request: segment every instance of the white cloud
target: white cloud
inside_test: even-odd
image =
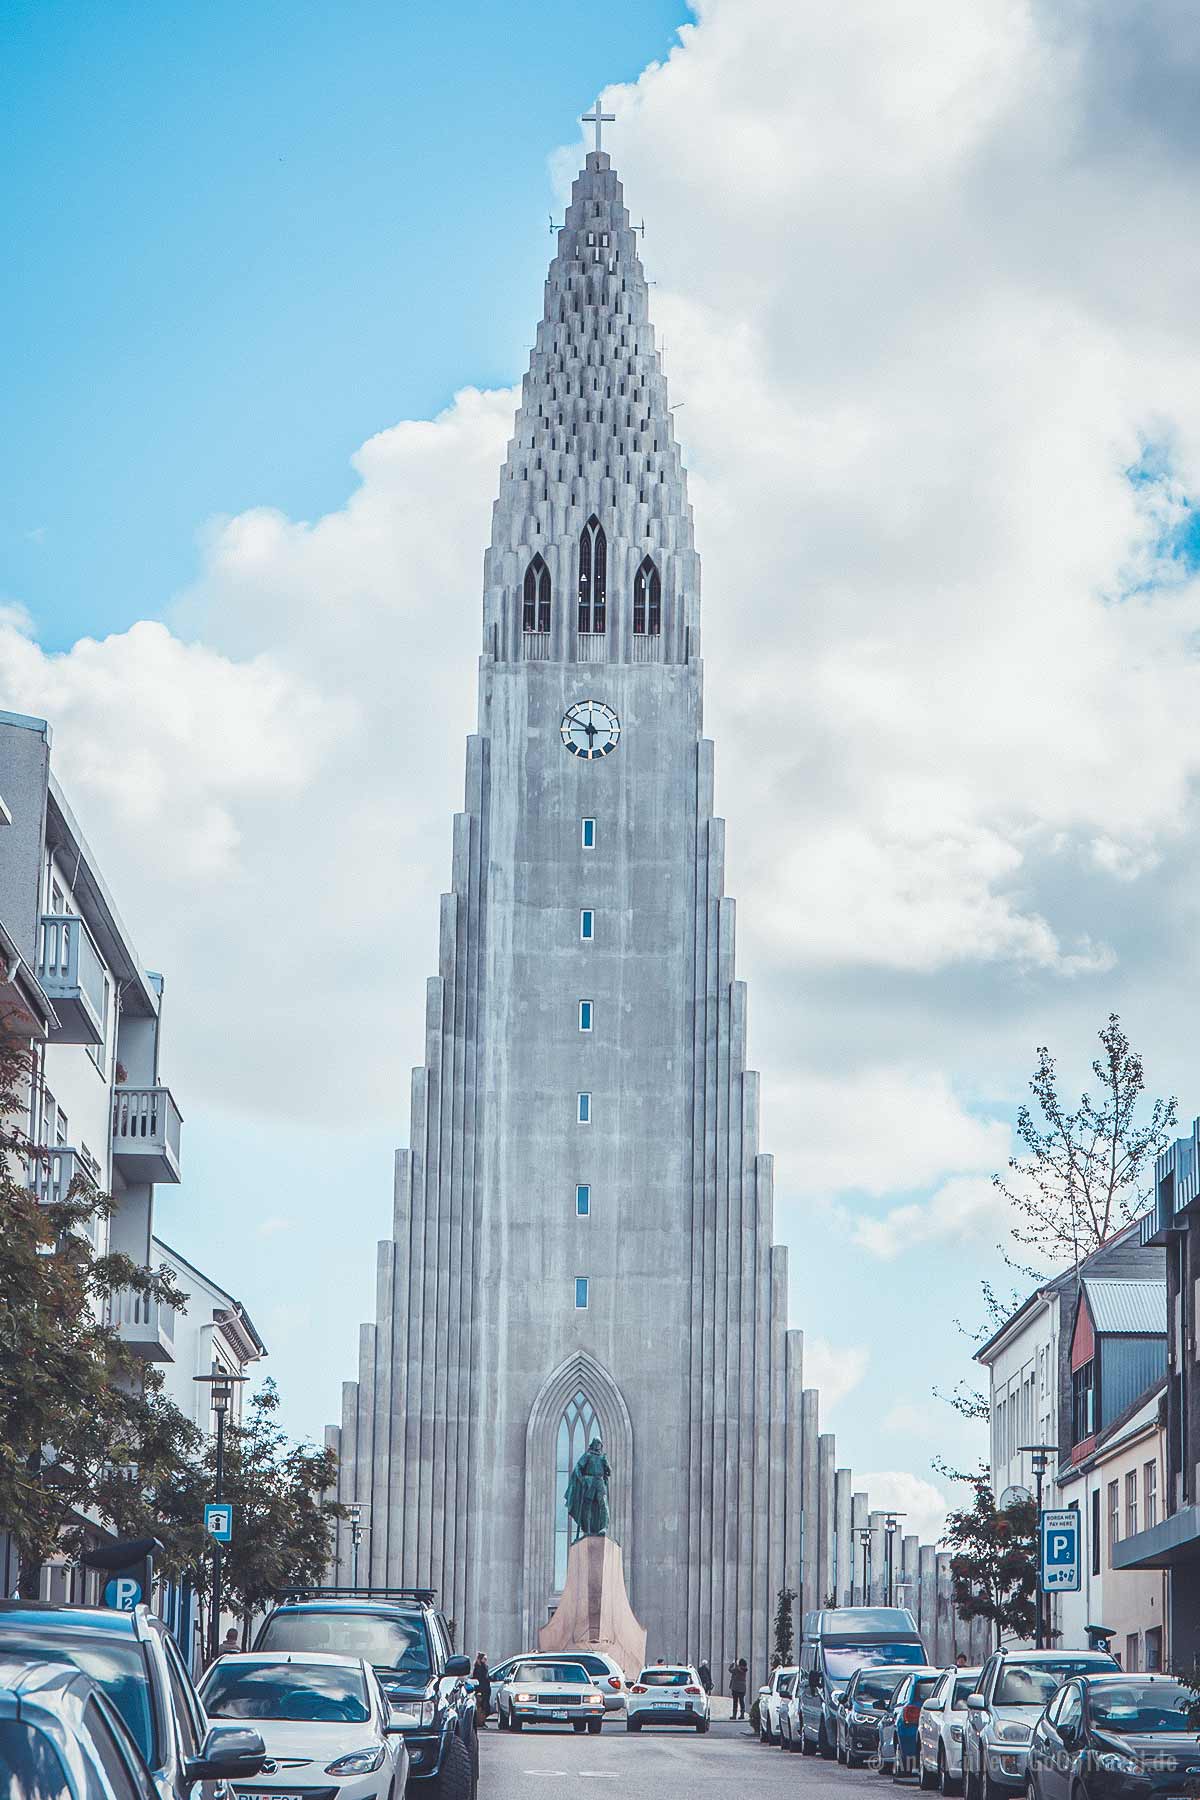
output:
[[[866,1491],[873,1509],[903,1512],[902,1528],[904,1535],[917,1534],[923,1543],[938,1543],[944,1534],[946,1518],[951,1504],[944,1492],[931,1481],[907,1472],[893,1470],[855,1475],[856,1487]]]
[[[878,1258],[890,1261],[907,1250],[933,1243],[956,1244],[998,1242],[1007,1234],[1007,1208],[988,1177],[954,1177],[940,1185],[928,1200],[906,1203],[893,1208],[880,1218],[859,1217],[852,1225],[853,1240]]]
[[[804,1345],[804,1386],[820,1388],[823,1416],[857,1388],[865,1377],[870,1361],[870,1350],[863,1344],[834,1344],[822,1337],[806,1334]]]

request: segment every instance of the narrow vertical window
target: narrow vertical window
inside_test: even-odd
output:
[[[593,1005],[592,1000],[580,999],[579,1004],[579,1031],[588,1032],[592,1031]]]
[[[578,1217],[585,1217],[590,1215],[590,1185],[580,1185],[576,1186],[576,1211]]]
[[[575,1308],[579,1310],[586,1309],[589,1303],[589,1282],[587,1277],[575,1277]]]
[[[536,554],[525,571],[523,591],[523,631],[528,632],[548,632],[550,628],[551,583],[549,570],[541,555]]]
[[[596,822],[594,818],[583,818],[581,822],[581,847],[585,849],[591,849],[595,847]]]
[[[591,1093],[582,1091],[578,1094],[577,1117],[580,1124],[590,1123],[591,1101]]]
[[[594,914],[592,910],[586,909],[581,911],[580,918],[580,937],[585,941],[591,941],[594,936]]]
[[[581,532],[579,546],[578,629],[581,634],[603,634],[606,630],[606,536],[598,519],[593,514]]]
[[[652,558],[647,556],[640,566],[635,577],[633,611],[633,631],[635,635],[658,636],[661,632],[661,582],[659,572]]]

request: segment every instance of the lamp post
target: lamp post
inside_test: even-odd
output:
[[[862,1602],[865,1606],[870,1604],[869,1572],[871,1541],[871,1529],[868,1525],[859,1528],[859,1539],[862,1546],[863,1568],[862,1591]]]
[[[888,1512],[885,1518],[885,1533],[886,1604],[890,1608],[894,1603],[894,1540],[900,1519],[907,1515],[902,1512]]]
[[[220,1504],[223,1496],[225,1420],[237,1386],[248,1378],[220,1370],[214,1366],[210,1374],[193,1376],[195,1382],[208,1386],[210,1394],[210,1407],[216,1418],[215,1503]],[[213,1567],[209,1627],[209,1661],[214,1660],[219,1653],[219,1637],[221,1602],[222,1549],[220,1542],[214,1538],[212,1544]]]
[[[1036,1505],[1038,1517],[1038,1554],[1040,1563],[1040,1539],[1044,1476],[1052,1456],[1057,1456],[1058,1445],[1029,1444],[1018,1447],[1018,1454],[1030,1454],[1032,1470],[1036,1485]],[[1045,1625],[1045,1596],[1041,1590],[1040,1566],[1036,1594],[1036,1646],[1039,1650],[1045,1647],[1046,1632]]]
[[[362,1503],[356,1500],[347,1503],[347,1512],[351,1535],[352,1571],[352,1586],[358,1588],[358,1578],[359,1552],[363,1534],[362,1517]]]

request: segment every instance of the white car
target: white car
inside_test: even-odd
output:
[[[759,1692],[759,1737],[761,1742],[768,1744],[783,1742],[784,1733],[783,1717],[788,1702],[794,1693],[798,1668],[794,1665],[775,1668],[765,1689]]]
[[[210,1719],[250,1722],[265,1742],[268,1758],[259,1777],[230,1784],[237,1793],[264,1793],[263,1778],[269,1781],[275,1800],[290,1800],[290,1795],[316,1789],[339,1800],[402,1800],[407,1788],[408,1755],[398,1726],[391,1723],[391,1709],[372,1667],[360,1658],[314,1652],[277,1653],[265,1652],[222,1655],[208,1669],[198,1691]]]
[[[927,1790],[937,1785],[944,1795],[961,1794],[963,1783],[963,1747],[968,1695],[976,1691],[982,1668],[948,1668],[922,1707],[918,1727],[918,1752],[917,1773],[920,1787]]]
[[[587,1670],[568,1652],[558,1657],[545,1655],[521,1660],[509,1671],[496,1692],[498,1729],[519,1732],[526,1726],[570,1723],[576,1732],[600,1733],[605,1713],[605,1698]]]
[[[709,1730],[711,1704],[696,1670],[688,1665],[671,1665],[660,1663],[645,1668],[629,1686],[626,1702],[626,1729],[630,1732],[640,1731],[643,1726],[680,1725],[703,1733]]]

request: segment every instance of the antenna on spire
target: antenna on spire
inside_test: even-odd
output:
[[[646,228],[644,218],[641,223],[631,227],[632,231],[636,233],[640,232],[644,240],[645,230]]]
[[[602,124],[615,122],[615,114],[604,113],[601,109],[601,100],[598,95],[592,112],[581,116],[581,122],[595,124],[595,151],[599,153],[602,149]]]

